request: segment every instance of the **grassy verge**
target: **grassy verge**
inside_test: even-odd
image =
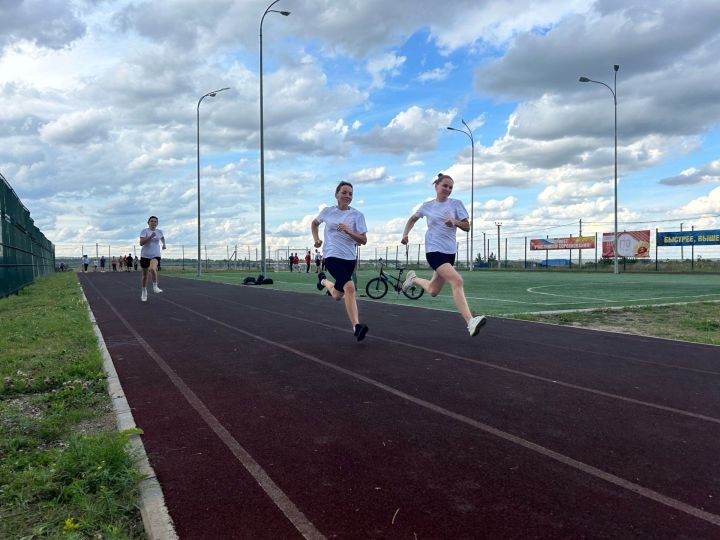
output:
[[[15,539],[56,538],[145,538],[137,502],[138,477],[128,448],[128,434],[116,430],[101,357],[74,272],[45,276],[17,295],[0,300],[0,499],[0,538]]]
[[[588,312],[573,312],[558,314],[526,314],[514,316],[519,319],[556,324],[576,326],[685,341],[715,345],[720,345],[720,303],[702,302],[698,303],[650,307],[625,308],[616,310],[599,310]]]

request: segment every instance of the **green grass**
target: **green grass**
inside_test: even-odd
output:
[[[592,327],[720,345],[720,276],[696,274],[627,274],[532,271],[478,271],[463,273],[465,293],[472,313]],[[317,294],[315,273],[270,272],[267,276],[274,280],[273,289],[313,294]],[[410,300],[390,290],[382,302],[455,311],[450,288],[446,287],[435,299],[425,295],[420,300]],[[257,272],[216,272],[202,274],[201,279],[239,285],[247,275],[255,276]],[[378,274],[372,270],[361,270],[358,275],[361,300],[377,302],[363,297],[365,283]],[[430,277],[430,270],[417,270],[420,277]],[[195,279],[193,272],[172,274]]]
[[[699,303],[673,305],[658,307],[648,307],[626,308],[615,310],[599,310],[591,312],[571,312],[559,314],[534,314],[518,315],[517,318],[533,321],[593,328],[707,344],[720,345],[720,302],[701,302]]]
[[[47,538],[145,538],[137,503],[139,475],[134,468],[128,445],[128,433],[116,433],[100,354],[75,273],[59,273],[43,277],[17,295],[0,300],[0,443],[0,538],[16,539]]]

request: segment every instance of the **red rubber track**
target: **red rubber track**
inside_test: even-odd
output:
[[[248,286],[233,286],[161,276],[162,292],[140,303],[139,273],[81,274],[80,280],[110,352],[181,539],[246,538],[440,539],[517,538],[720,538],[720,348],[492,318],[476,338],[469,338],[459,314],[360,301],[361,320],[371,327],[365,342],[356,343],[342,305],[322,294],[304,295]],[[432,307],[431,298],[416,303]]]

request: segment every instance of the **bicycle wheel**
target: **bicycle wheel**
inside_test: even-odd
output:
[[[423,288],[418,286],[413,286],[402,293],[411,300],[419,299],[423,294],[425,292]]]
[[[382,279],[378,278],[374,278],[368,282],[365,289],[367,296],[373,299],[380,299],[384,297],[387,293],[388,289],[388,285],[386,281]]]

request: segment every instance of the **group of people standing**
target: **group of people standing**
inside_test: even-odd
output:
[[[475,336],[487,322],[486,316],[472,316],[465,296],[462,277],[454,267],[457,248],[455,231],[459,228],[465,232],[470,231],[469,214],[460,200],[450,198],[454,182],[450,176],[441,173],[433,183],[436,195],[435,199],[424,203],[408,220],[402,233],[401,244],[407,244],[410,231],[418,220],[426,217],[428,228],[425,236],[426,258],[434,273],[429,280],[418,277],[414,271],[410,271],[403,285],[404,290],[418,285],[433,297],[437,296],[447,282],[452,287],[453,300],[465,322],[470,336]],[[369,330],[368,326],[360,321],[356,298],[356,290],[352,277],[356,263],[356,246],[367,244],[367,227],[363,214],[350,206],[353,196],[353,186],[349,182],[341,181],[335,191],[336,206],[324,208],[312,222],[311,228],[315,249],[323,246],[325,266],[335,281],[331,281],[323,271],[319,272],[317,288],[324,291],[336,301],[343,301],[356,339],[362,341]],[[319,225],[325,222],[324,241],[319,238]]]
[[[127,272],[130,272],[132,267],[137,272],[138,262],[137,258],[133,258],[132,254],[127,254],[129,255],[117,257],[113,256],[111,259],[111,263],[112,271],[118,271],[118,265],[121,272],[124,266]],[[105,271],[107,260],[104,255],[97,259],[98,258],[92,260],[93,271],[97,271],[99,266],[101,272]],[[87,255],[83,255],[81,259],[82,269],[83,272],[87,272],[90,265],[90,261]]]
[[[297,253],[288,255],[289,268],[291,272],[300,272],[300,260]],[[314,257],[315,263],[315,273],[319,273],[321,268],[324,270],[323,259],[319,251],[316,248]],[[305,272],[309,273],[313,258],[310,251],[308,250],[304,258],[306,268]]]

